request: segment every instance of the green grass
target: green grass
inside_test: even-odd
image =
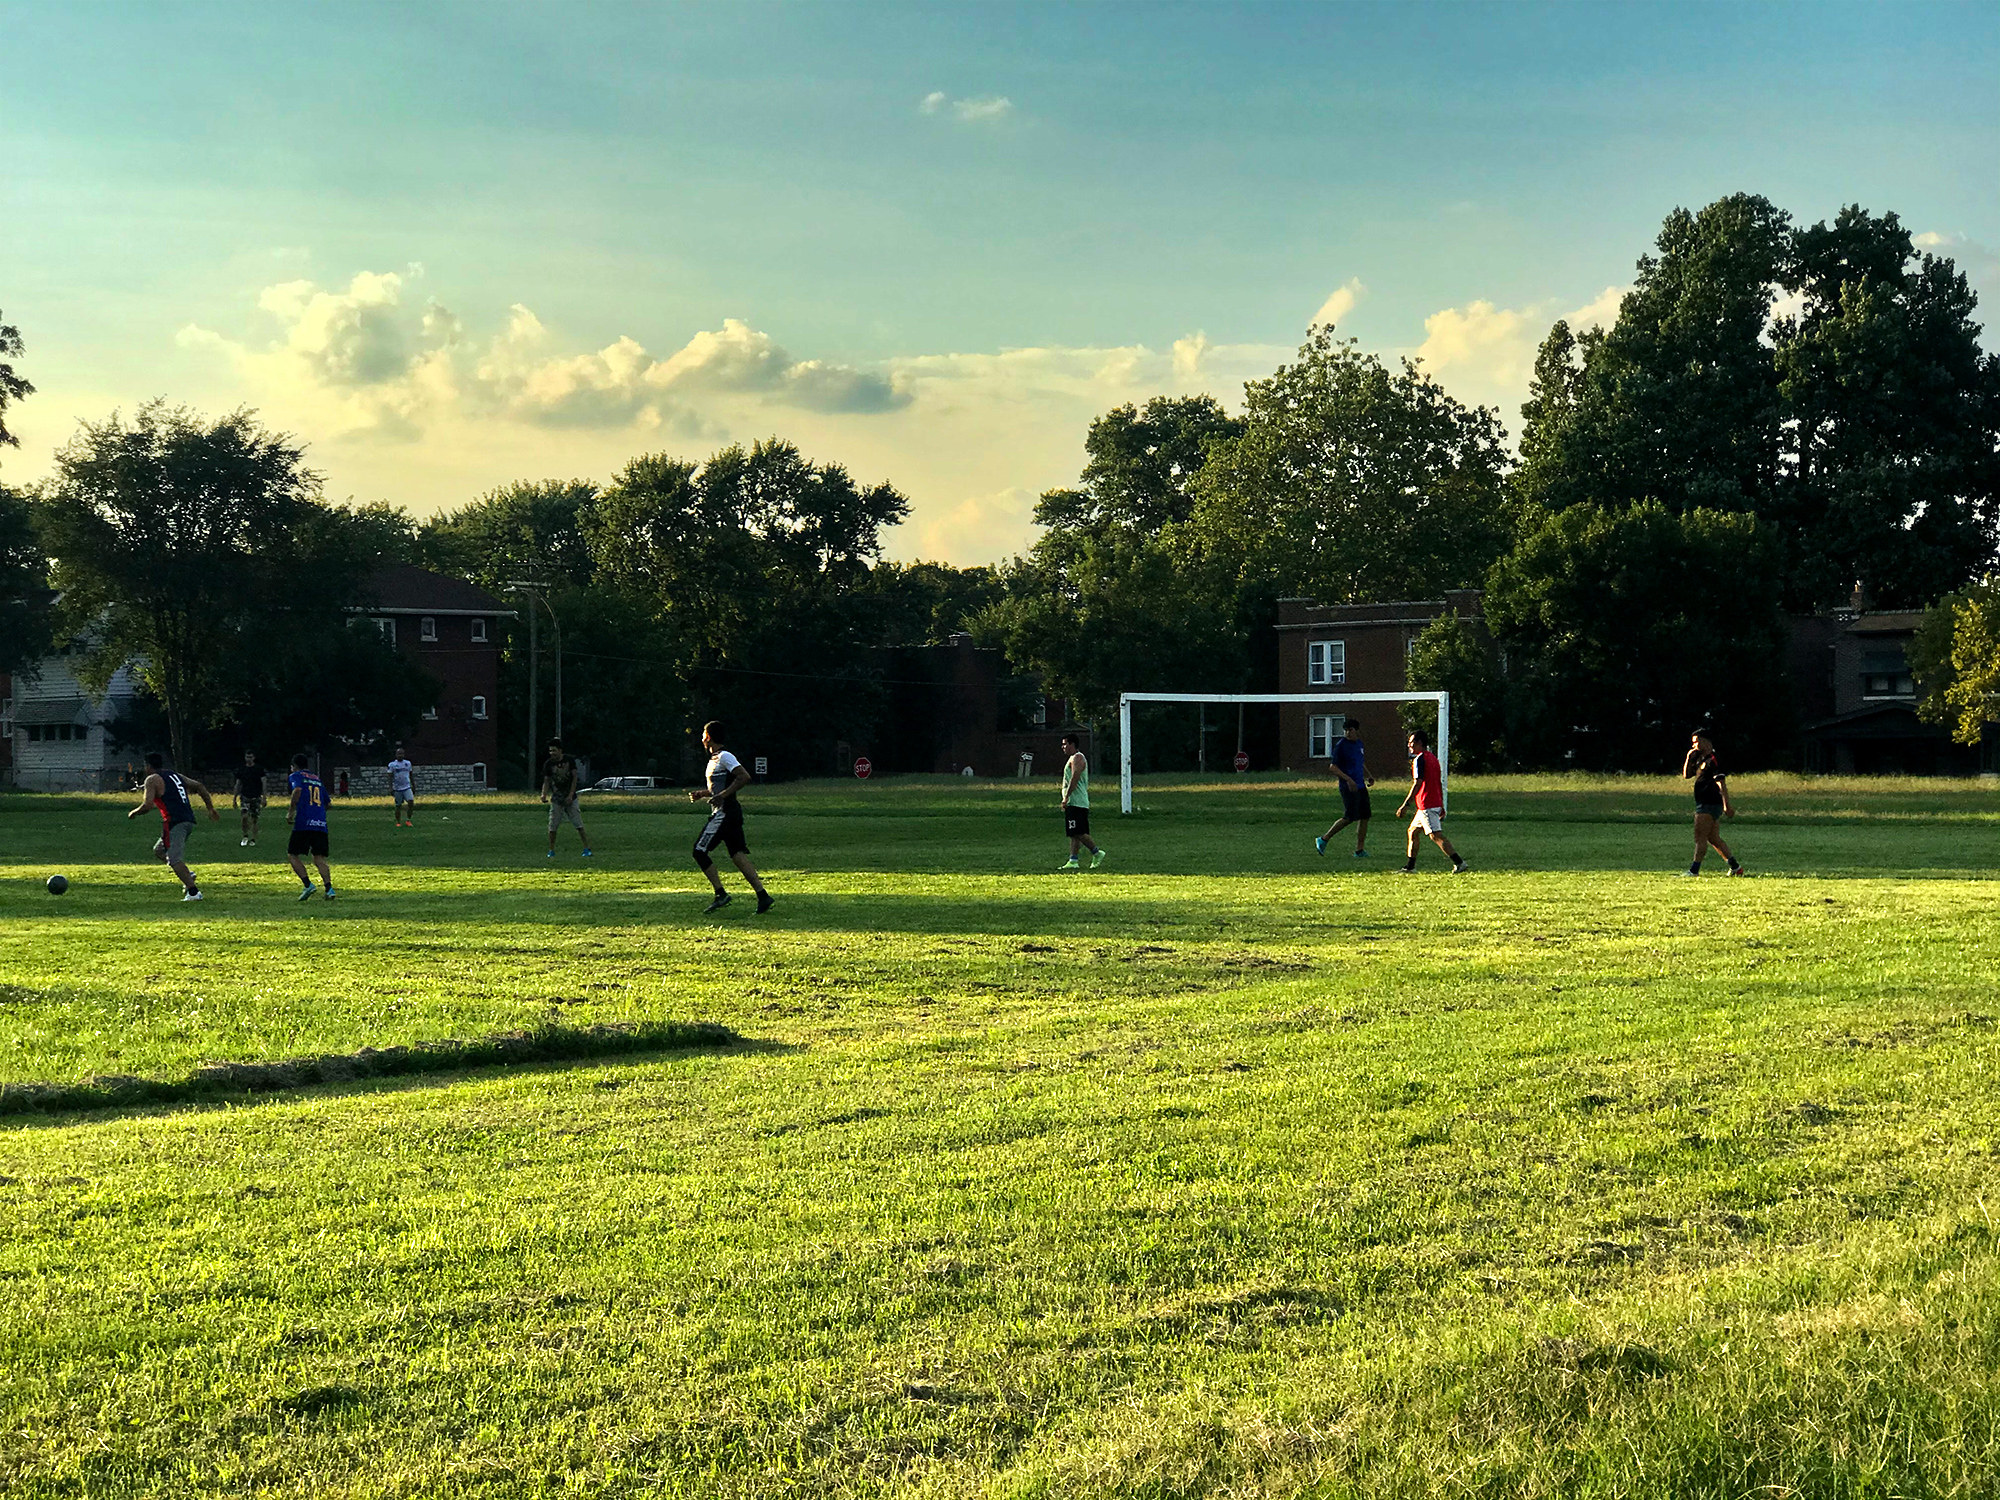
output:
[[[367,802],[335,809],[336,903],[297,904],[272,831],[254,852],[206,823],[191,847],[210,899],[187,907],[116,799],[0,798],[0,1083],[76,1085],[111,1073],[171,1084],[200,1068],[491,1037],[714,1023],[740,1042],[84,1112],[0,1114],[0,1492],[12,1495],[1664,1496],[1982,1496],[2000,1491],[2000,794],[1991,784],[1742,778],[1730,836],[1756,878],[1674,880],[1689,851],[1685,791],[1655,780],[1461,778],[1449,828],[1477,873],[1394,879],[1399,830],[1378,820],[1372,863],[1311,852],[1332,800],[1323,786],[1259,777],[1143,783],[1139,818],[1097,813],[1109,866],[1069,876],[1048,787],[921,780],[758,789],[749,832],[780,905],[704,918],[687,803],[638,798],[591,809],[596,860],[544,859],[541,809],[505,799],[428,806],[413,833]]]

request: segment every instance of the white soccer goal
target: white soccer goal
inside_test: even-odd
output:
[[[1295,703],[1333,706],[1361,702],[1429,702],[1437,705],[1437,726],[1434,749],[1439,761],[1441,783],[1448,810],[1449,794],[1449,694],[1443,691],[1391,693],[1180,694],[1136,692],[1122,693],[1119,702],[1119,718],[1121,761],[1121,814],[1133,813],[1132,704],[1139,702],[1197,704],[1270,704]]]

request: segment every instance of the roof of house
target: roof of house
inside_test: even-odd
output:
[[[369,602],[364,608],[387,613],[473,613],[505,616],[515,613],[487,591],[467,581],[408,564],[395,563],[382,565],[370,576],[364,593]]]

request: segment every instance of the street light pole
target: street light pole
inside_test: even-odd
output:
[[[539,746],[537,731],[538,713],[538,624],[537,605],[548,611],[555,634],[555,737],[559,742],[563,735],[563,652],[560,619],[532,580],[513,580],[507,585],[510,590],[523,594],[530,600],[530,644],[528,714],[528,748],[527,769],[532,780],[535,759]]]

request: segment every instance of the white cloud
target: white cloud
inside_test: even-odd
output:
[[[1172,347],[1172,366],[1174,374],[1179,380],[1188,381],[1195,380],[1200,376],[1202,363],[1212,345],[1203,331],[1176,340]]]
[[[363,272],[339,291],[296,280],[268,287],[258,298],[258,310],[277,326],[274,337],[238,341],[194,325],[180,331],[182,345],[221,353],[262,399],[336,434],[412,438],[437,425],[476,419],[578,427],[633,427],[698,435],[716,430],[704,412],[721,397],[824,413],[884,413],[907,404],[910,395],[886,375],[822,360],[798,360],[766,334],[735,318],[696,334],[681,348],[660,360],[628,334],[592,352],[565,352],[531,309],[515,303],[503,327],[482,345],[473,346],[458,315],[433,300],[419,312],[403,303],[404,276]]]
[[[1011,114],[1014,108],[1010,99],[1004,96],[984,96],[953,99],[943,91],[932,91],[920,101],[919,108],[923,114],[935,115],[948,110],[954,119],[966,122],[987,122],[999,120]]]
[[[1340,286],[1326,298],[1311,320],[1312,326],[1336,325],[1350,313],[1366,289],[1358,278],[1352,278]]]
[[[1560,316],[1577,332],[1592,326],[1608,326],[1615,320],[1626,289],[1607,287],[1584,305],[1567,313],[1559,311],[1560,304],[1538,303],[1519,309],[1502,308],[1484,299],[1438,311],[1425,319],[1425,339],[1413,355],[1454,397],[1469,404],[1497,406],[1506,424],[1514,424],[1531,382],[1535,356],[1550,327]]]

